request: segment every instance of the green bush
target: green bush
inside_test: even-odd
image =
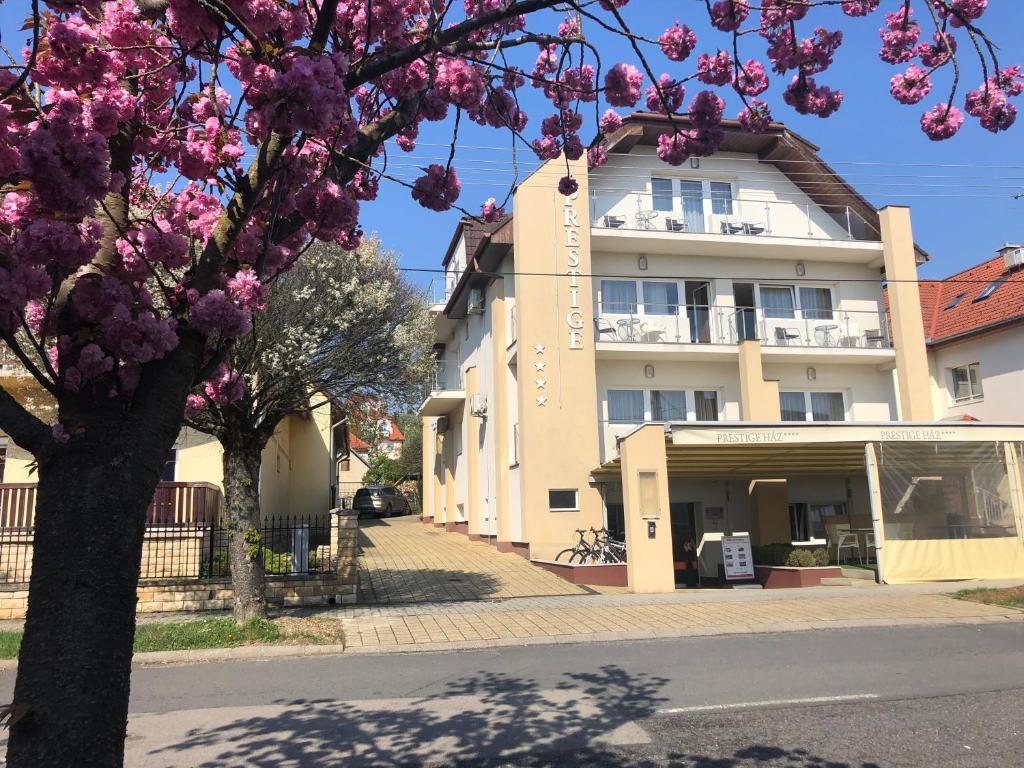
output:
[[[755,564],[765,566],[812,567],[829,565],[829,556],[826,548],[817,548],[797,547],[787,544],[772,544],[753,547],[753,556]]]
[[[289,552],[276,553],[269,550],[264,550],[264,573],[274,575],[285,575],[291,572],[292,568],[291,553]]]

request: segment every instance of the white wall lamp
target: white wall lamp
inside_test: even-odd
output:
[[[807,380],[812,381],[816,380],[816,369],[813,367],[807,367],[806,372]]]
[[[638,270],[644,271],[648,269],[648,261],[646,255],[640,255],[638,259]]]
[[[802,277],[806,274],[806,268],[804,262],[797,262],[795,266],[796,275]]]
[[[694,169],[699,169],[700,165],[700,158],[696,157],[690,157],[690,167]]]
[[[655,367],[651,364],[647,364],[644,368],[644,372],[645,378],[651,379],[655,377]]]

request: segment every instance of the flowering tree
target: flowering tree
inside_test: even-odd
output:
[[[393,255],[381,253],[379,240],[371,237],[349,256],[337,244],[317,243],[270,290],[266,306],[253,319],[253,332],[234,344],[222,362],[220,372],[189,395],[186,402],[186,425],[217,437],[222,447],[228,548],[234,597],[234,617],[239,623],[266,615],[263,564],[253,553],[259,538],[261,515],[259,492],[261,453],[283,419],[293,413],[303,413],[354,394],[405,399],[420,389],[430,370],[432,337],[424,298],[400,276]]]
[[[118,765],[125,735],[136,586],[147,503],[181,424],[187,393],[204,380],[227,400],[243,393],[227,366],[234,341],[250,332],[267,283],[288,270],[312,239],[357,247],[360,203],[375,198],[391,150],[412,150],[423,123],[448,120],[453,128],[449,161],[428,166],[411,186],[413,200],[435,211],[458,205],[461,189],[454,161],[463,119],[510,133],[544,159],[587,157],[595,167],[608,159],[600,139],[620,126],[614,107],[689,112],[690,121],[670,121],[657,152],[669,164],[714,152],[722,140],[723,91],[740,100],[739,122],[749,131],[763,130],[771,115],[765,96],[770,72],[785,83],[782,100],[799,113],[828,117],[842,105],[842,92],[822,81],[842,42],[842,32],[810,25],[837,7],[851,21],[877,11],[881,0],[717,0],[691,5],[720,34],[701,42],[685,23],[673,22],[656,38],[634,33],[626,19],[628,0],[151,0],[22,0],[29,44],[0,70],[0,336],[36,380],[57,400],[59,421],[51,428],[0,390],[0,428],[39,460],[34,564],[27,621],[20,658],[8,760],[11,766]],[[918,104],[946,82],[920,120],[932,140],[954,135],[968,113],[993,132],[1008,128],[1016,115],[1010,100],[1024,89],[1019,67],[1006,67],[980,25],[988,0],[886,0],[879,56],[902,67],[889,86],[897,100]],[[633,63],[603,63],[600,38],[613,34],[629,42]],[[958,89],[968,76],[957,48],[970,51],[979,85],[961,98]],[[545,117],[530,122],[523,106],[528,97],[544,105]],[[581,138],[587,111],[600,131],[592,143]],[[480,208],[485,220],[501,214],[493,198]],[[558,188],[571,194],[577,182],[567,175]]]

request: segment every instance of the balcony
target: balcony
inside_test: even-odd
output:
[[[834,258],[846,262],[871,263],[881,258],[881,246],[873,230],[848,206],[827,210],[815,204],[730,196],[728,192],[721,194],[688,193],[671,195],[646,192],[621,193],[595,189],[591,196],[592,236],[602,250],[617,251],[641,250],[650,253],[690,253],[711,256],[740,254],[752,258],[793,258],[814,249],[816,259]]]
[[[595,322],[596,349],[607,357],[619,357],[662,350],[674,352],[679,359],[702,360],[719,359],[736,353],[736,345],[742,340],[759,339],[768,357],[833,360],[844,357],[888,358],[893,357],[889,321],[886,313],[877,311],[805,309],[782,310],[706,305],[608,303],[599,306]]]
[[[429,390],[419,410],[419,416],[440,416],[447,415],[465,402],[465,394],[461,377],[461,371],[456,361],[439,361],[435,362],[432,379],[429,383]]]

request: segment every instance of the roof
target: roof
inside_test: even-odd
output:
[[[370,445],[354,434],[350,432],[349,437],[349,448],[353,451],[367,451],[370,449]]]
[[[920,288],[922,312],[927,342],[933,346],[951,342],[969,336],[1024,322],[1024,269],[1007,270],[1002,256],[998,255],[981,263],[941,280],[922,281]],[[986,298],[978,299],[998,279],[1006,279]]]
[[[389,420],[390,430],[387,440],[394,442],[400,442],[405,440],[405,436],[397,426],[394,421]]]

